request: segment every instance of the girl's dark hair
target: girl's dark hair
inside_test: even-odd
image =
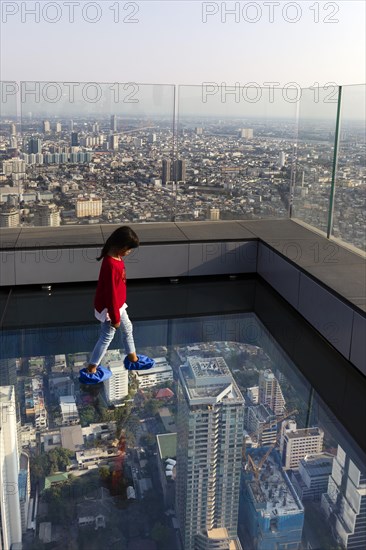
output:
[[[122,226],[115,230],[108,238],[104,245],[100,256],[96,258],[99,262],[103,258],[112,250],[125,248],[130,249],[137,248],[139,245],[139,239],[136,233],[128,226]]]

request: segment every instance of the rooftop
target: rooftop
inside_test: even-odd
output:
[[[285,434],[287,438],[292,439],[311,437],[316,437],[324,435],[324,431],[317,427],[312,427],[310,428],[300,429],[296,429],[296,431],[288,430],[286,430]]]
[[[294,514],[303,511],[303,507],[287,475],[279,464],[278,457],[274,458],[275,452],[271,452],[265,464],[262,468],[258,483],[255,480],[249,481],[249,483],[255,502],[260,505],[258,509],[263,516],[272,517]]]
[[[14,396],[14,387],[12,386],[0,386],[0,403],[4,403],[5,404],[11,401]]]
[[[160,456],[163,460],[169,458],[175,458],[177,450],[177,433],[171,433],[169,434],[159,434],[156,436],[159,450]]]

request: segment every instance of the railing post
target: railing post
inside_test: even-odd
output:
[[[294,200],[296,184],[297,164],[299,133],[300,106],[300,102],[297,102],[296,107],[296,125],[294,133],[294,140],[292,148],[292,157],[290,177],[289,196],[289,218],[291,219],[293,215]]]
[[[172,144],[172,163],[171,167],[174,167],[176,160],[178,156],[177,154],[178,140],[178,106],[177,91],[177,87],[178,86],[174,85],[173,98],[173,116],[172,137],[173,135]],[[173,210],[171,218],[171,221],[174,222],[176,221],[177,197],[177,184],[175,184],[174,195],[174,201]]]
[[[335,135],[334,149],[333,160],[332,177],[330,195],[328,216],[327,235],[328,240],[332,233],[333,226],[334,208],[335,186],[338,161],[339,146],[340,134],[340,121],[342,101],[342,86],[339,86],[337,113]]]

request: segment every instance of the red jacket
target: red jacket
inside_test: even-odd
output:
[[[120,322],[120,309],[126,301],[126,278],[125,265],[123,260],[117,260],[107,255],[103,258],[97,287],[95,296],[94,305],[95,308],[100,314],[106,307],[112,324],[116,324]]]

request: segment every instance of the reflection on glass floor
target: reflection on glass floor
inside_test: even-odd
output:
[[[235,549],[365,548],[366,476],[357,447],[314,390],[253,313],[134,322],[138,351],[156,359],[156,366],[152,370],[132,373],[125,370],[119,340],[114,341],[103,362],[113,373],[112,378],[99,386],[79,386],[78,371],[83,367],[95,337],[95,330],[89,326],[58,327],[57,331],[28,329],[7,338],[14,355],[3,349],[0,403],[4,429],[0,433],[8,441],[18,438],[19,458],[15,443],[5,458],[9,478],[2,480],[7,485],[18,475],[19,497],[6,493],[12,516],[8,523],[2,518],[2,537],[15,542],[23,534],[23,548],[67,548],[84,549],[116,548],[157,550],[222,548]]]

